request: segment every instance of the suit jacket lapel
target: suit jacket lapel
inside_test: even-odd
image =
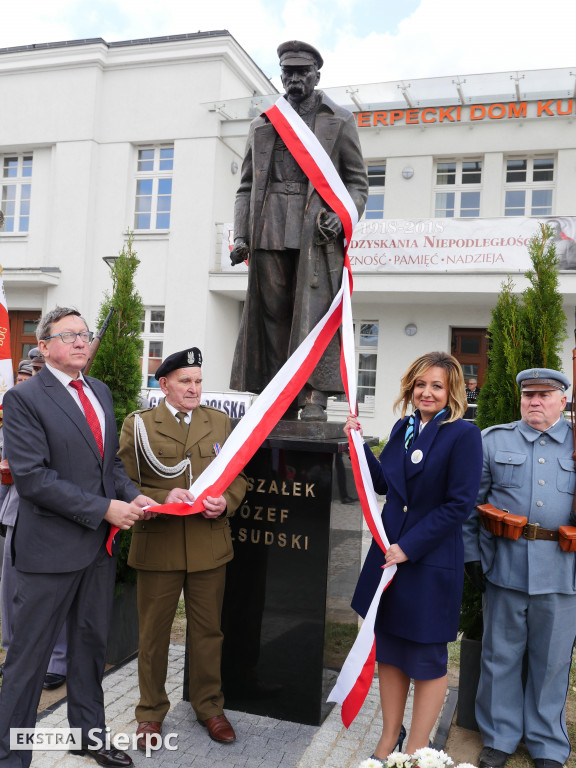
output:
[[[386,475],[389,488],[394,488],[401,498],[407,500],[407,490],[405,473],[404,468],[405,461],[404,438],[407,418],[396,424],[390,435],[385,451],[384,462],[387,470]]]
[[[420,433],[411,445],[406,458],[405,471],[407,481],[414,477],[422,471],[434,442],[438,434],[438,431],[442,423],[442,416],[429,422]]]

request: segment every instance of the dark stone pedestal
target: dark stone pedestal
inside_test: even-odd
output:
[[[480,672],[481,655],[482,645],[481,641],[473,640],[463,637],[461,641],[460,652],[460,665],[456,725],[470,730],[479,731],[475,716],[475,704]]]
[[[137,589],[136,584],[122,584],[114,598],[113,609],[107,648],[107,664],[117,664],[127,658],[138,650],[139,634],[139,629],[137,605]]]
[[[331,629],[357,627],[357,616],[348,606],[359,574],[361,554],[362,515],[356,494],[346,442],[340,426],[340,438],[270,437],[244,469],[249,481],[246,500],[230,519],[236,557],[228,564],[227,581],[222,624],[225,637],[223,652],[223,686],[227,708],[313,725],[321,724],[333,705],[324,702],[335,681],[338,672],[325,666],[325,632],[328,619]]]
[[[344,438],[308,439],[273,437],[264,444],[246,468],[249,484],[246,501],[231,519],[235,557],[228,567],[223,623],[225,637],[223,657],[223,679],[226,707],[307,724],[320,724],[331,708],[323,708],[323,703],[335,679],[324,667],[325,628],[331,588],[338,589],[338,568],[344,564],[330,559],[335,547],[341,546],[341,531],[334,517],[346,510],[353,519],[351,537],[356,556],[349,553],[348,565],[354,572],[350,579],[349,598],[359,572],[361,539],[361,511],[359,505],[342,505],[341,497],[356,495],[347,457],[342,456],[348,442]],[[344,491],[341,496],[337,480],[339,472]],[[349,622],[356,623],[356,616],[350,609]]]

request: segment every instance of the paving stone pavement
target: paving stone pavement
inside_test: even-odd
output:
[[[149,768],[155,765],[165,768],[316,768],[357,768],[360,762],[372,754],[380,733],[380,705],[376,677],[361,712],[348,731],[342,726],[339,706],[335,707],[321,726],[311,726],[233,711],[226,712],[236,731],[237,741],[230,745],[222,745],[211,741],[204,728],[199,725],[189,704],[181,700],[184,646],[171,644],[166,688],[171,702],[171,708],[164,722],[163,734],[175,733],[173,751],[164,746],[149,757],[136,749],[128,748],[137,768]],[[138,699],[137,661],[133,660],[122,666],[113,668],[104,678],[104,688],[107,723],[112,735],[122,733],[132,737],[137,726],[133,712]],[[89,768],[97,764],[89,758],[58,751],[35,751],[31,768]],[[38,727],[67,727],[66,703],[62,701],[39,715]],[[412,698],[410,694],[405,725],[409,728]]]

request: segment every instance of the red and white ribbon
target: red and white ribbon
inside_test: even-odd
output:
[[[341,287],[327,312],[263,391],[233,431],[216,457],[195,481],[190,489],[195,498],[193,505],[169,505],[174,508],[171,513],[163,507],[154,508],[159,512],[178,514],[193,514],[202,510],[204,498],[221,496],[237,475],[244,468],[307,382],[335,332],[342,326],[341,374],[351,412],[356,413],[356,383],[354,337],[351,304],[352,274],[347,251],[358,216],[356,207],[331,160],[313,132],[305,124],[283,96],[265,113],[320,196],[340,218],[344,232],[345,256]],[[343,724],[348,727],[360,709],[372,682],[375,663],[374,623],[381,595],[390,582],[396,570],[395,566],[383,571],[382,579],[356,641],[328,698],[341,704]],[[354,430],[350,434],[350,453],[355,480],[364,515],[370,530],[381,549],[385,552],[389,544],[382,523],[360,435]]]

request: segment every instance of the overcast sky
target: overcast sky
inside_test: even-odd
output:
[[[3,3],[0,18],[0,48],[21,45],[97,37],[112,41],[222,29],[229,31],[269,77],[277,78],[276,45],[288,39],[302,39],[317,46],[325,59],[321,82],[325,87],[421,77],[561,67],[576,67],[576,0],[401,0],[13,0]]]

